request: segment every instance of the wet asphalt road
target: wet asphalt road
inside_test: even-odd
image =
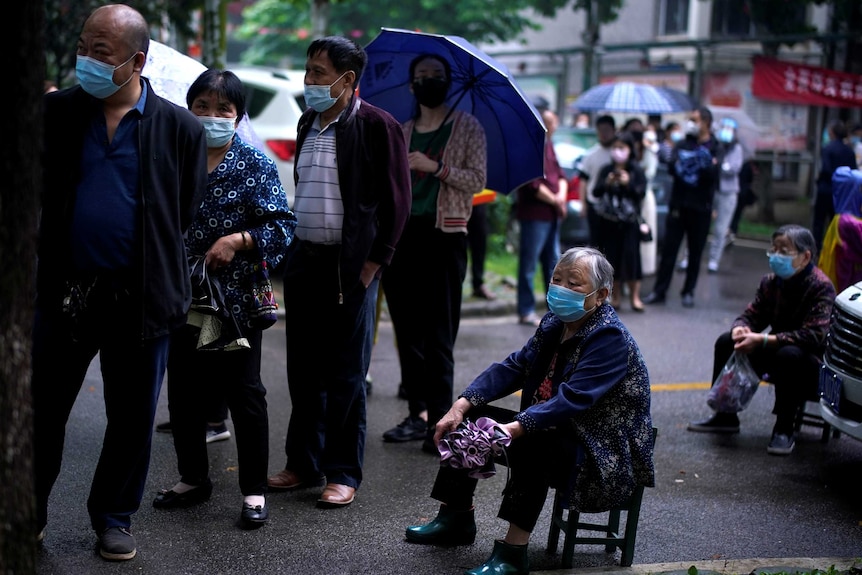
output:
[[[317,510],[314,505],[319,489],[268,496],[272,521],[259,531],[245,532],[234,526],[242,503],[236,479],[236,456],[234,440],[209,445],[214,491],[211,501],[189,510],[157,511],[150,506],[157,489],[171,487],[177,478],[171,435],[155,434],[147,494],[132,524],[138,543],[138,557],[127,563],[108,563],[98,557],[86,512],[86,499],[104,428],[102,392],[97,363],[92,366],[68,425],[64,465],[50,502],[48,535],[39,554],[38,573],[72,575],[114,573],[205,574],[455,574],[482,563],[506,525],[495,516],[506,473],[480,482],[476,503],[479,534],[474,545],[445,549],[416,546],[403,542],[403,527],[433,517],[437,505],[428,496],[438,462],[419,450],[419,443],[385,444],[380,434],[406,416],[406,403],[395,396],[399,377],[391,326],[384,321],[372,361],[373,393],[369,399],[365,480],[353,505],[343,510]],[[636,564],[787,557],[861,557],[862,549],[862,443],[847,437],[821,444],[819,429],[803,428],[792,456],[781,458],[765,454],[773,421],[771,388],[761,386],[748,410],[741,414],[742,432],[730,437],[685,432],[687,421],[708,414],[703,386],[710,377],[713,340],[744,307],[767,268],[763,244],[730,249],[720,275],[701,274],[694,310],[681,308],[678,294],[683,277],[675,277],[667,303],[636,315],[624,306],[620,314],[643,350],[654,386],[652,413],[659,432],[656,450],[657,486],[645,492],[634,559]],[[531,333],[511,315],[464,318],[456,350],[456,392],[480,371],[524,343]],[[284,327],[281,322],[265,333],[262,376],[269,391],[271,471],[284,466],[283,438],[291,408],[284,373]],[[531,570],[558,570],[560,557],[544,553],[550,500],[530,543]],[[575,548],[575,568],[615,566],[620,554],[605,554],[599,545]],[[166,395],[163,391],[157,422],[167,419]],[[516,407],[516,398],[507,398],[501,404]]]

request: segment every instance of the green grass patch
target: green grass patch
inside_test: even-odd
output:
[[[739,223],[738,237],[747,237],[756,239],[769,240],[777,227],[775,224],[768,224],[749,221],[742,219]]]

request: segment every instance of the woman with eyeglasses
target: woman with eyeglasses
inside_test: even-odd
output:
[[[772,247],[766,254],[772,273],[763,276],[754,298],[732,325],[730,331],[719,336],[714,349],[713,382],[734,351],[747,355],[754,370],[759,376],[775,386],[775,402],[773,410],[776,420],[766,452],[775,455],[788,455],[794,450],[794,425],[797,412],[806,401],[817,396],[819,373],[836,292],[830,279],[815,265],[816,243],[812,232],[799,225],[784,225],[772,233]],[[689,423],[688,431],[720,433],[739,433],[740,421],[737,413],[716,412],[706,420]]]
[[[408,158],[412,181],[412,202],[411,215],[382,283],[398,346],[402,380],[408,399],[409,414],[403,422],[382,434],[385,442],[423,440],[422,449],[432,454],[439,454],[432,440],[435,422],[445,414],[452,402],[454,378],[453,350],[459,326],[463,284],[467,265],[467,224],[471,214],[473,196],[484,188],[486,180],[486,142],[483,128],[474,116],[450,107],[446,101],[453,81],[450,62],[438,55],[426,54],[414,58],[409,67],[409,81],[416,103],[416,115],[401,126],[408,145]]]

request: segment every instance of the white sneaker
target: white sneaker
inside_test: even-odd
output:
[[[206,443],[228,440],[232,435],[223,421],[220,425],[207,425],[206,438]]]
[[[719,268],[719,263],[710,261],[708,264],[708,270],[710,273],[714,273],[718,272]]]
[[[688,267],[688,262],[687,258],[684,258],[678,263],[676,267],[677,271],[686,271]]]

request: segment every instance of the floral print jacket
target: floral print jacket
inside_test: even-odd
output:
[[[290,209],[285,191],[279,179],[275,164],[259,150],[243,142],[237,135],[221,163],[209,174],[206,194],[187,235],[187,247],[190,255],[203,255],[221,236],[246,231],[253,239],[255,248],[247,251],[238,251],[231,263],[214,273],[222,287],[227,305],[242,328],[251,328],[248,313],[252,307],[251,282],[252,266],[266,260],[270,272],[281,263],[296,227],[296,217]]]
[[[648,371],[638,346],[611,306],[602,304],[574,336],[560,344],[564,323],[552,313],[545,315],[537,331],[524,347],[499,363],[492,364],[460,395],[478,407],[517,391],[522,390],[521,412],[515,417],[529,433],[553,427],[569,427],[583,455],[571,463],[574,481],[569,493],[570,508],[582,512],[600,512],[619,506],[631,496],[636,486],[654,486],[653,442]],[[551,379],[551,394],[539,389]],[[547,401],[535,399],[549,395]]]

